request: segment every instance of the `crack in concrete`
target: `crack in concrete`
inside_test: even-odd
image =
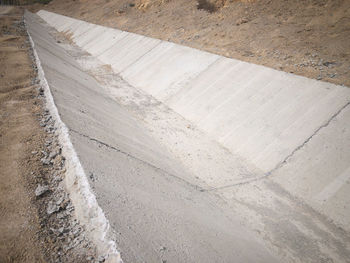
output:
[[[272,174],[272,173],[284,166],[287,162],[294,154],[305,146],[314,136],[318,134],[320,130],[327,127],[333,120],[335,118],[347,107],[350,105],[350,101],[349,101],[344,105],[336,112],[323,124],[319,127],[301,144],[297,147],[287,156],[271,170],[265,174],[268,176]]]
[[[332,121],[335,118],[347,107],[350,105],[350,101],[344,105],[336,112],[323,124],[319,127],[301,144],[297,147],[287,156],[271,170],[267,172],[260,176],[253,178],[245,180],[232,184],[224,186],[206,189],[199,186],[191,183],[158,167],[141,159],[136,157],[113,146],[107,144],[99,140],[80,133],[72,129],[70,131],[74,132],[90,140],[105,146],[109,148],[124,154],[145,164],[170,176],[178,179],[190,185],[201,192],[208,192],[212,191],[225,189],[236,186],[243,185],[254,182],[259,181],[268,177],[277,170],[284,166],[287,162],[293,155],[307,144],[313,137],[319,133],[319,131],[328,126]]]
[[[266,173],[261,176],[245,180],[243,180],[240,182],[239,182],[232,184],[224,186],[208,189],[202,191],[210,192],[208,191],[213,191],[225,189],[236,186],[243,185],[253,182],[258,181],[265,178],[270,175],[268,175]]]
[[[206,191],[201,187],[197,185],[191,183],[182,178],[170,173],[163,169],[155,165],[145,161],[133,155],[115,147],[104,142],[81,133],[73,129],[69,128],[69,131],[79,135],[98,144],[102,145],[112,150],[116,151],[142,163],[169,176],[181,181],[199,191],[202,192]]]
[[[220,187],[209,189],[203,191],[212,191],[224,189],[232,187],[246,184],[264,179],[268,177],[273,173],[285,165],[290,158],[298,151],[304,147],[313,137],[319,133],[319,131],[328,126],[333,120],[335,118],[347,107],[350,105],[350,101],[349,101],[344,105],[336,112],[323,124],[319,127],[301,144],[297,147],[287,156],[280,162],[271,170],[263,174],[262,176],[253,178],[236,183]]]

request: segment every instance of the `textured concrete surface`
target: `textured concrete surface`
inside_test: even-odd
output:
[[[310,142],[293,156],[283,167],[274,173],[272,180],[277,182],[289,191],[293,193],[319,211],[326,215],[330,215],[332,219],[342,225],[347,229],[350,229],[350,193],[349,189],[350,179],[350,165],[349,161],[350,141],[350,107],[347,107],[329,123],[329,125],[316,134]]]
[[[89,80],[84,85],[95,83],[100,86],[92,98],[82,98],[86,88],[82,86],[69,107],[61,97],[63,109],[70,110],[70,106],[86,101],[79,115],[65,114],[74,129],[81,127],[83,136],[71,134],[83,165],[91,175],[90,182],[96,191],[99,202],[111,220],[115,230],[123,229],[116,238],[126,258],[135,261],[161,255],[170,256],[170,262],[178,253],[187,262],[208,260],[208,252],[205,259],[198,255],[202,248],[214,250],[210,261],[232,261],[232,254],[226,254],[230,247],[235,250],[237,243],[220,243],[206,230],[197,230],[193,223],[187,224],[186,217],[197,219],[193,222],[210,228],[221,214],[235,222],[234,230],[238,224],[253,230],[254,239],[262,240],[263,245],[282,262],[347,262],[350,257],[349,214],[347,205],[350,201],[349,170],[350,159],[349,142],[349,88],[337,86],[214,55],[174,44],[87,23],[40,10],[39,15],[56,29],[67,34],[81,49],[62,43],[57,45],[67,53]],[[155,174],[140,165],[144,161],[159,170]],[[165,233],[157,238],[158,229]],[[168,177],[169,185],[161,181]],[[178,237],[169,243],[171,235]],[[98,99],[100,92],[106,100]],[[88,122],[78,120],[87,116]],[[123,153],[131,159],[122,159]],[[218,252],[212,242],[220,247]],[[161,252],[155,253],[159,244]],[[134,140],[139,141],[140,145],[134,145]],[[102,116],[106,112],[108,120]]]
[[[99,203],[104,210],[115,231],[115,238],[125,262],[155,262],[159,261],[176,262],[275,262],[276,260],[251,232],[244,227],[223,202],[219,201],[216,195],[201,191],[203,183],[191,176],[167,149],[154,140],[129,112],[124,109],[104,91],[94,78],[82,70],[78,63],[49,35],[49,28],[34,15],[27,13],[26,20],[39,57],[61,118],[68,128],[71,139],[86,173],[90,178]]]
[[[117,30],[112,30],[105,27],[83,23],[77,20],[40,10],[38,14],[61,32],[69,32],[76,44],[105,63],[111,65],[113,69],[132,85],[145,91],[166,104],[206,132],[230,150],[249,160],[265,172],[269,172],[281,163],[300,145],[311,136],[321,126],[350,101],[350,92],[348,88],[309,79],[232,59],[222,57],[179,45]],[[108,42],[105,35],[109,35]]]

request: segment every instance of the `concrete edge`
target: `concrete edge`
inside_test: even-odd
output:
[[[35,63],[38,70],[38,77],[40,81],[40,86],[44,89],[45,95],[45,106],[50,113],[55,122],[59,141],[62,146],[62,152],[66,159],[65,184],[66,189],[75,208],[75,216],[86,229],[87,234],[90,240],[96,245],[98,256],[102,256],[107,260],[104,262],[113,263],[111,262],[121,263],[123,262],[118,251],[117,251],[115,242],[109,238],[110,226],[103,211],[98,204],[95,196],[91,190],[88,180],[70,138],[68,129],[61,119],[56,106],[42,67],[39,57],[35,49],[35,45],[28,30],[27,31],[35,59]],[[27,27],[26,21],[24,17],[25,26]]]

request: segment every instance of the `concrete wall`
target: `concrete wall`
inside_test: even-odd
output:
[[[118,30],[92,24],[40,10],[40,16],[59,31],[70,33],[75,43],[105,63],[111,65],[114,71],[118,73],[132,85],[145,91],[166,104],[205,131],[227,148],[252,162],[267,173],[280,164],[298,147],[350,100],[350,93],[349,89],[252,64],[219,56],[187,47]]]

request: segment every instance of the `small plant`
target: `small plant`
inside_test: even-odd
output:
[[[47,4],[52,1],[50,0],[35,0],[34,2],[43,4]]]
[[[207,0],[197,0],[197,8],[201,10],[204,10],[210,13],[216,12],[217,10],[217,8],[215,4],[211,2],[210,2]]]

